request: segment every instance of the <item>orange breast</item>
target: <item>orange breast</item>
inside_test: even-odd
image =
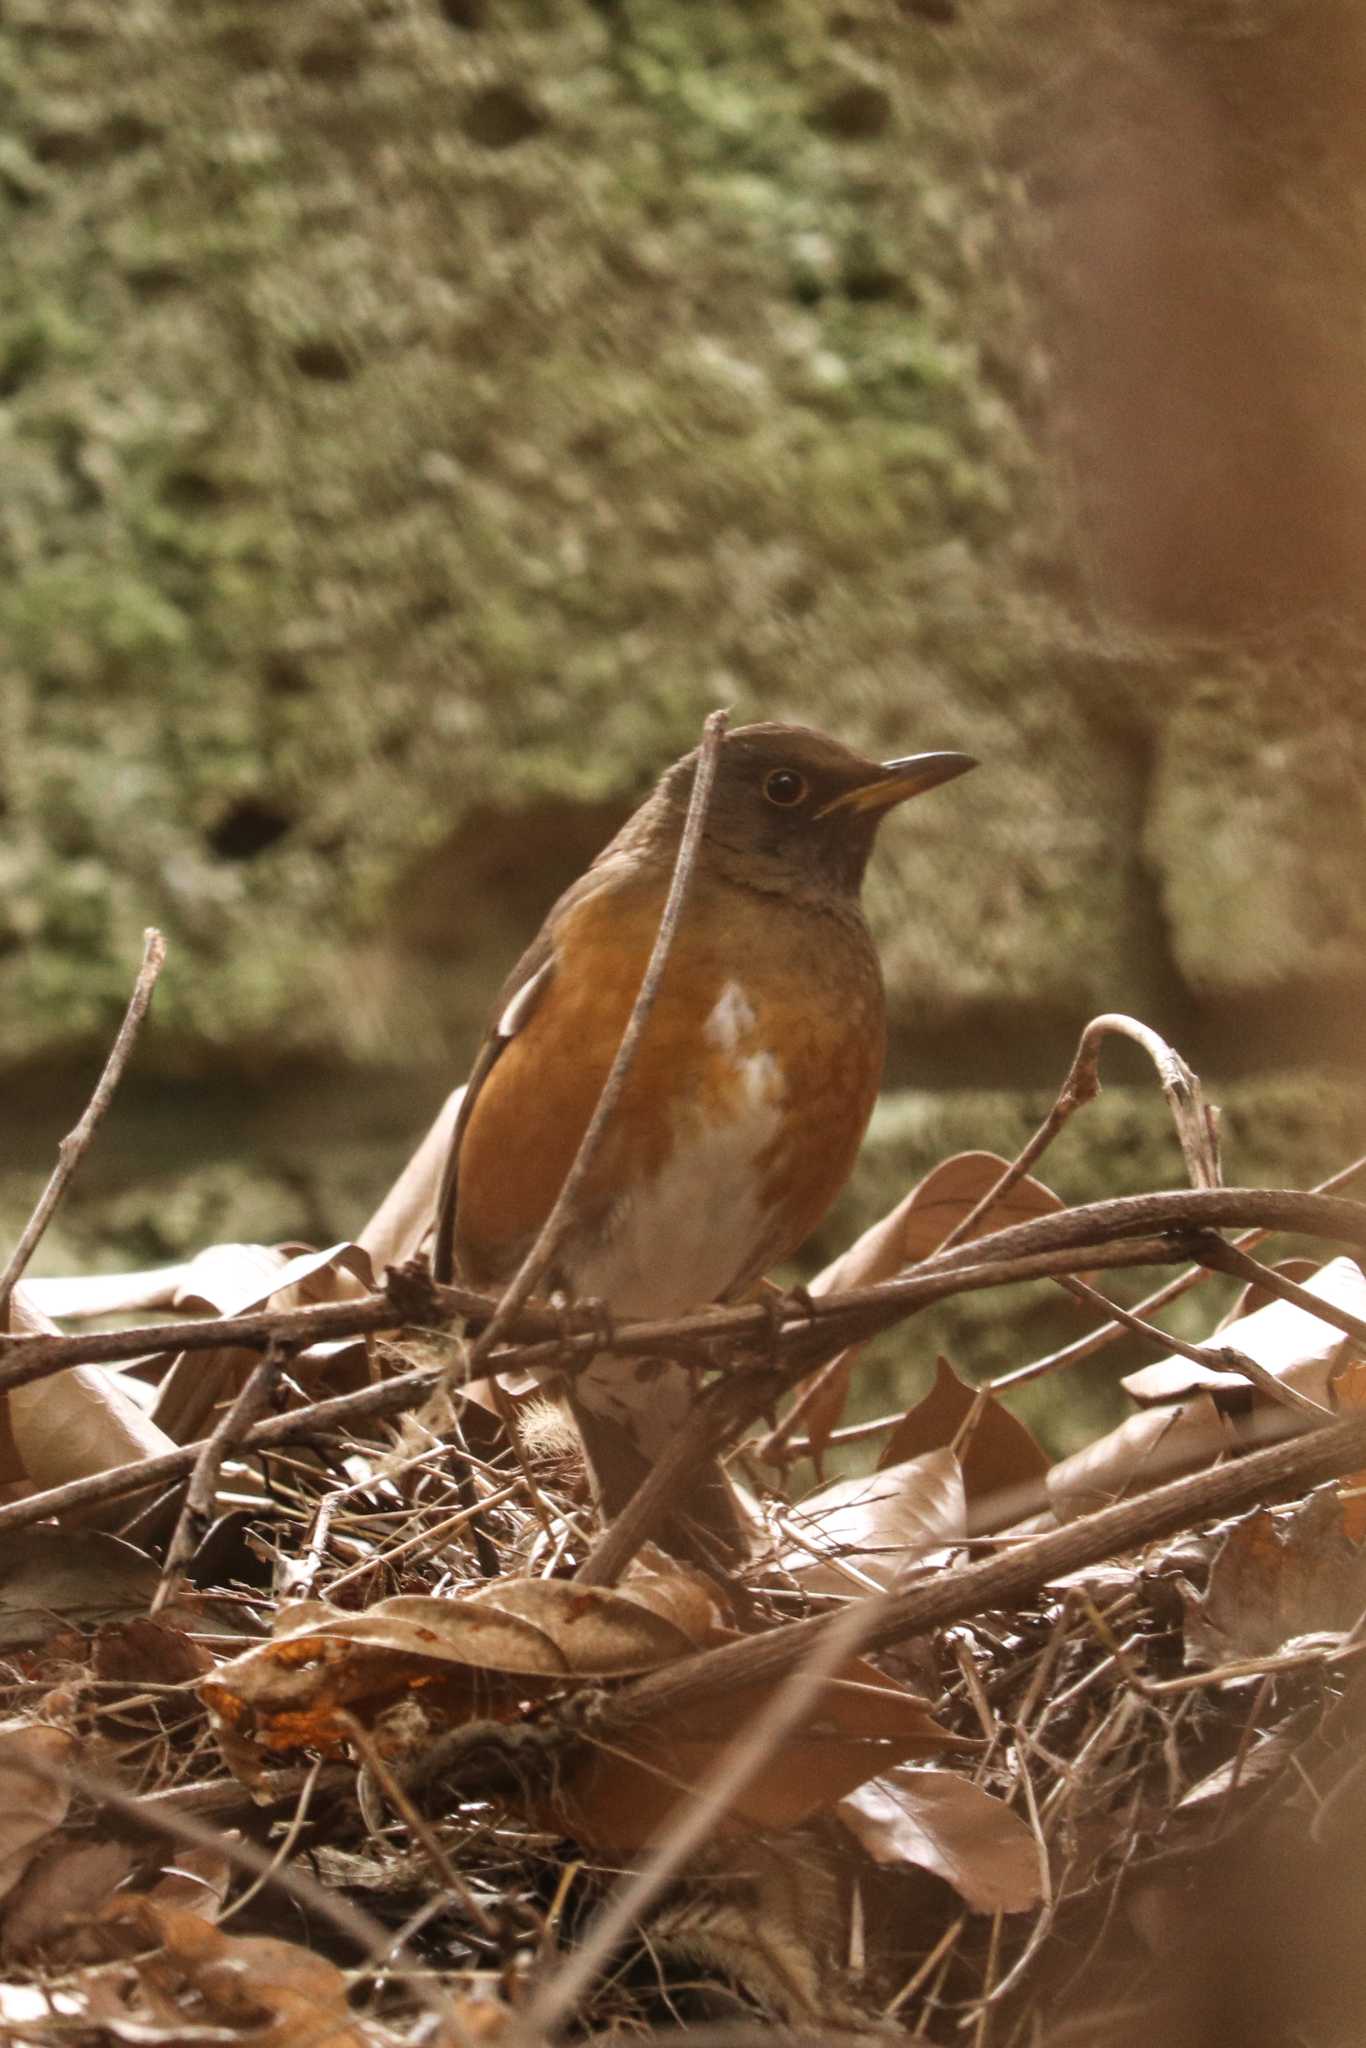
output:
[[[876,1095],[884,1053],[883,998],[875,954],[862,923],[699,876],[621,1101],[596,1156],[567,1250],[568,1279],[589,1272],[610,1301],[617,1291],[636,1304],[649,1294],[634,1277],[650,1247],[633,1245],[631,1273],[610,1255],[617,1234],[625,1261],[631,1222],[660,1234],[660,1269],[673,1267],[669,1300],[693,1277],[698,1302],[728,1291],[791,1252],[814,1226],[848,1176]],[[576,1153],[626,1026],[657,929],[665,884],[654,874],[581,899],[556,930],[557,967],[544,996],[488,1074],[469,1118],[461,1148],[455,1247],[461,1272],[478,1285],[505,1278],[545,1219]],[[691,1146],[699,1171],[686,1172]]]

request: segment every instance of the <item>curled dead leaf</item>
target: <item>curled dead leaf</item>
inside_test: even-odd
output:
[[[571,1582],[508,1579],[456,1599],[401,1595],[354,1616],[331,1612],[321,1619],[314,1604],[304,1625],[225,1664],[200,1684],[201,1694],[228,1731],[272,1753],[306,1747],[334,1754],[347,1744],[349,1715],[369,1721],[410,1693],[448,1725],[480,1715],[507,1715],[522,1698],[571,1682],[638,1676],[701,1646],[717,1617],[701,1582],[680,1574],[642,1574],[618,1589],[578,1587]]]
[[[1212,1347],[1229,1346],[1321,1405],[1328,1403],[1330,1384],[1352,1341],[1342,1331],[1293,1303],[1277,1298],[1221,1327],[1210,1341]],[[1232,1394],[1240,1400],[1258,1398],[1245,1375],[1172,1355],[1127,1375],[1121,1383],[1135,1400],[1166,1403],[1202,1389],[1218,1396]],[[1366,1318],[1366,1276],[1356,1261],[1343,1255],[1329,1262],[1303,1283],[1309,1292],[1357,1316]]]

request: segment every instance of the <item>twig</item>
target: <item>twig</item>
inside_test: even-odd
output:
[[[580,1945],[533,1999],[526,2015],[528,2030],[549,2038],[560,2028],[615,1947],[675,1873],[715,1829],[730,1806],[813,1704],[824,1681],[871,1637],[884,1603],[879,1597],[850,1603],[811,1643],[799,1666],[792,1668],[778,1694],[729,1744],[687,1803],[668,1824],[641,1870],[623,1880],[594,1920]]]
[[[1145,1024],[1120,1013],[1108,1013],[1095,1018],[1084,1030],[1074,1060],[1047,1118],[980,1199],[939,1244],[939,1254],[962,1245],[1003,1198],[1027,1173],[1076,1111],[1099,1095],[1098,1061],[1101,1044],[1108,1034],[1126,1035],[1142,1046],[1153,1060],[1169,1102],[1192,1180],[1197,1189],[1219,1185],[1216,1115],[1204,1103],[1200,1081],[1178,1053]],[[815,1455],[812,1439],[795,1440],[795,1432],[829,1384],[848,1367],[841,1353],[811,1376],[792,1406],[756,1449],[763,1461],[776,1464],[788,1456]],[[1123,1333],[1126,1325],[1114,1319],[1055,1354],[985,1384],[992,1390],[1036,1378],[1094,1355]],[[1173,1299],[1202,1276],[1199,1267],[1146,1298],[1137,1312],[1149,1312]],[[1319,1194],[1346,1183],[1366,1164],[1360,1159],[1313,1191]],[[1248,1242],[1256,1242],[1265,1232],[1249,1232]]]
[[[1335,1420],[1335,1413],[1278,1378],[1273,1372],[1235,1347],[1214,1343],[1195,1345],[1166,1332],[1111,1301],[1084,1282],[1065,1278],[1060,1284],[1079,1301],[1106,1312],[1125,1329],[1152,1344],[1162,1353],[1174,1353],[1210,1371],[1236,1371],[1272,1400],[1318,1424]]]
[[[112,1100],[134,1046],[165,959],[165,942],[159,931],[151,927],[145,932],[143,957],[125,1015],[89,1103],[77,1125],[60,1142],[57,1162],[41,1195],[0,1278],[0,1328],[7,1328],[10,1298],[64,1193]]]
[[[501,1296],[496,1312],[471,1347],[473,1364],[481,1368],[511,1322],[552,1267],[562,1241],[573,1221],[580,1193],[597,1156],[605,1130],[617,1108],[658,994],[689,892],[727,722],[727,712],[717,709],[706,718],[690,800],[670,885],[650,958],[619,1046],[580,1144],[553,1206],[526,1257]]]
[[[871,1651],[996,1607],[1013,1609],[1049,1581],[1201,1521],[1212,1520],[1366,1466],[1366,1418],[1300,1436],[1213,1469],[1185,1477],[1083,1517],[1064,1528],[1012,1547],[1008,1552],[935,1575],[891,1599],[865,1641]],[[610,1703],[608,1727],[625,1727],[645,1716],[665,1716],[732,1688],[774,1681],[796,1665],[827,1623],[817,1617],[693,1656],[626,1686]]]
[[[995,1392],[1026,1383],[1081,1362],[1101,1351],[1125,1333],[1123,1324],[1112,1319],[1055,1352],[986,1383]],[[1149,1317],[1207,1278],[1208,1268],[1198,1264],[1177,1275],[1136,1304],[1133,1313]],[[1366,1156],[1361,1156],[1308,1192],[1318,1195],[1329,1194],[1346,1185],[1366,1170]],[[1272,1233],[1270,1227],[1258,1227],[1245,1232],[1232,1242],[1235,1249],[1244,1249],[1263,1240]]]
[[[1210,1233],[1202,1233],[1191,1246],[1201,1265],[1259,1287],[1353,1337],[1360,1343],[1366,1343],[1366,1321],[1277,1272],[1263,1262],[1252,1259],[1241,1249]]]
[[[272,1399],[280,1379],[284,1358],[279,1348],[272,1344],[253,1368],[237,1396],[202,1443],[166,1555],[161,1578],[148,1611],[154,1617],[170,1597],[177,1580],[211,1522],[222,1465]]]
[[[574,1576],[576,1584],[598,1586],[614,1585],[640,1548],[680,1505],[696,1473],[728,1440],[744,1428],[750,1418],[746,1408],[736,1406],[732,1388],[721,1382],[696,1401],[680,1427],[620,1513],[605,1525]],[[755,1412],[762,1413],[772,1397],[765,1390],[754,1404]]]
[[[1140,1045],[1152,1059],[1169,1102],[1193,1186],[1205,1189],[1219,1184],[1213,1120],[1204,1104],[1200,1081],[1177,1052],[1151,1028],[1122,1013],[1105,1013],[1092,1020],[1084,1029],[1071,1067],[1047,1116],[1027,1144],[970,1211],[948,1234],[938,1249],[947,1250],[965,1241],[982,1219],[1032,1167],[1076,1111],[1092,1101],[1101,1093],[1098,1068],[1101,1045],[1107,1035],[1124,1035]]]
[[[300,1441],[325,1441],[333,1434],[361,1422],[405,1411],[449,1383],[449,1367],[418,1370],[347,1395],[330,1397],[251,1426],[241,1442],[244,1452]],[[28,1526],[48,1518],[182,1478],[193,1469],[202,1439],[154,1458],[118,1466],[0,1507],[0,1531]],[[695,1348],[714,1334],[719,1314],[728,1334],[757,1337],[771,1332],[771,1321],[764,1308],[705,1313],[671,1322],[624,1325],[616,1342],[635,1336],[634,1350],[678,1349],[686,1342]],[[1070,1252],[1051,1253],[1041,1261],[1015,1260],[994,1268],[988,1265],[926,1281],[915,1299],[903,1299],[891,1320],[952,1294],[1017,1283],[1070,1262]],[[1151,1263],[1171,1254],[1164,1240],[1143,1240],[1088,1252],[1089,1266]],[[498,1370],[512,1370],[525,1359],[531,1364],[565,1363],[563,1340],[496,1353]],[[45,1344],[103,1345],[102,1337],[41,1340]],[[789,1342],[809,1339],[809,1325],[803,1316],[790,1329]],[[762,1377],[758,1413],[773,1395],[771,1372]],[[80,1358],[47,1363],[44,1372],[56,1371]],[[838,1327],[829,1341],[836,1345],[846,1340]],[[880,1308],[880,1298],[861,1304],[863,1310]],[[809,1353],[803,1352],[799,1371],[809,1370]],[[599,1340],[589,1333],[583,1341],[590,1348]],[[308,1311],[280,1312],[292,1320]],[[879,1298],[882,1290],[868,1289],[866,1295]]]
[[[351,1741],[388,1801],[427,1856],[441,1885],[457,1900],[472,1925],[490,1943],[497,1941],[497,1927],[453,1863],[427,1820],[390,1769],[371,1734],[355,1716],[344,1711],[340,1717]]]
[[[297,1441],[324,1439],[361,1421],[397,1413],[429,1396],[443,1381],[440,1368],[414,1373],[346,1395],[333,1397],[253,1425],[243,1437],[240,1449],[245,1453]],[[190,1474],[205,1444],[203,1439],[151,1458],[111,1468],[0,1506],[0,1531],[24,1527],[127,1494],[177,1481]]]
[[[1122,1198],[1035,1219],[925,1261],[895,1281],[800,1303],[775,1332],[771,1311],[763,1305],[708,1310],[689,1317],[623,1325],[609,1335],[593,1325],[579,1335],[509,1347],[494,1355],[497,1371],[553,1363],[565,1368],[599,1350],[687,1357],[708,1365],[718,1339],[763,1345],[763,1363],[730,1367],[726,1384],[735,1389],[743,1377],[760,1406],[811,1369],[813,1361],[858,1337],[876,1334],[942,1298],[1066,1272],[1080,1262],[1093,1269],[1185,1259],[1190,1228],[1244,1222],[1319,1235],[1366,1251],[1366,1205],[1288,1191],[1219,1188]],[[243,1450],[307,1439],[415,1405],[449,1377],[446,1369],[433,1367],[254,1424],[243,1438]],[[181,1478],[192,1469],[201,1446],[197,1443],[0,1506],[0,1530],[25,1526],[56,1514]],[[396,1314],[384,1296],[358,1302],[190,1325],[179,1331],[179,1349],[285,1341],[317,1333],[316,1317],[329,1317],[331,1334],[339,1334],[348,1315],[359,1319],[351,1327],[381,1327]],[[22,1365],[27,1380],[82,1362],[145,1354],[145,1332],[132,1331],[4,1342],[0,1355]],[[1148,1238],[1146,1229],[1179,1233]]]
[[[1184,1261],[1189,1231],[1252,1222],[1260,1228],[1319,1236],[1366,1253],[1366,1204],[1299,1191],[1223,1188],[1156,1193],[1097,1202],[1018,1224],[918,1263],[894,1280],[836,1295],[801,1299],[791,1319],[774,1336],[772,1308],[762,1304],[707,1309],[682,1317],[620,1325],[608,1333],[591,1311],[554,1314],[523,1307],[515,1326],[527,1339],[498,1353],[499,1371],[556,1364],[572,1370],[573,1362],[603,1352],[673,1356],[704,1363],[717,1340],[772,1343],[784,1355],[816,1336],[834,1347],[877,1332],[931,1301],[962,1290],[959,1279],[971,1262],[986,1269],[1015,1260],[1032,1262],[1009,1277],[1011,1281],[1049,1273],[1048,1257],[1083,1250],[1087,1267]],[[79,1364],[125,1361],[157,1352],[239,1347],[264,1349],[271,1341],[303,1347],[319,1339],[396,1327],[406,1319],[386,1293],[299,1309],[69,1336],[0,1337],[0,1392]],[[465,1288],[433,1288],[430,1316],[475,1317],[494,1313],[494,1299]],[[436,1383],[434,1374],[406,1376],[423,1395]],[[1179,1238],[1134,1243],[1146,1231],[1182,1234]],[[992,1276],[973,1285],[1010,1284]],[[392,1412],[383,1398],[373,1412]]]

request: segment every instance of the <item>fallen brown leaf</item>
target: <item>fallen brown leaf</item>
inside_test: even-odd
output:
[[[230,1937],[195,1914],[144,1897],[121,1903],[109,1920],[121,1920],[154,1950],[136,1964],[148,1985],[172,2004],[186,2022],[228,2027],[249,2039],[253,2048],[368,2048],[367,2035],[349,2011],[346,1976],[334,1963],[295,1944],[274,1937]]]
[[[1051,1461],[1026,1426],[989,1390],[977,1390],[961,1380],[948,1359],[938,1359],[935,1384],[927,1395],[908,1411],[890,1435],[879,1461],[879,1469],[942,1446],[952,1446],[959,1458],[966,1503],[968,1533],[976,1534],[1007,1526],[1044,1504],[1043,1479]]]
[[[1049,1499],[1058,1521],[1069,1521],[1115,1501],[1134,1489],[1155,1485],[1201,1464],[1214,1463],[1220,1455],[1235,1448],[1237,1439],[1207,1393],[1180,1405],[1145,1409],[1093,1443],[1052,1467],[1045,1478]]]
[[[1005,1172],[1008,1162],[994,1153],[973,1151],[956,1155],[936,1166],[892,1210],[819,1274],[808,1290],[815,1296],[881,1283],[936,1251]],[[817,1457],[824,1451],[845,1407],[851,1371],[863,1345],[852,1345],[823,1371],[818,1391],[804,1415],[808,1436]],[[965,1242],[1008,1225],[1054,1213],[1064,1205],[1045,1185],[1027,1176],[1019,1181],[981,1218]]]
[[[779,1560],[786,1571],[812,1590],[849,1591],[852,1571],[886,1589],[896,1584],[909,1566],[925,1556],[962,1540],[967,1531],[962,1473],[952,1450],[939,1449],[868,1475],[840,1481],[818,1491],[783,1517],[783,1530],[800,1538],[800,1545],[784,1552]]]
[[[1366,1549],[1346,1532],[1336,1488],[1319,1490],[1289,1508],[1261,1509],[1235,1522],[1214,1559],[1205,1596],[1189,1603],[1185,1627],[1187,1657],[1190,1662],[1213,1664],[1277,1654],[1294,1638],[1317,1632],[1336,1633],[1350,1629],[1366,1609]]]
[[[319,1251],[246,1244],[223,1244],[207,1248],[186,1266],[174,1306],[225,1316],[244,1314],[269,1306],[280,1309],[361,1296],[374,1284],[369,1255],[354,1243],[342,1242]],[[170,1366],[159,1388],[154,1410],[155,1421],[176,1442],[190,1441],[205,1427],[218,1399],[234,1391],[260,1355],[253,1351],[227,1346],[214,1350],[180,1354]],[[355,1350],[351,1339],[329,1347],[313,1347],[313,1352],[334,1362]]]
[[[48,1767],[66,1764],[76,1744],[72,1733],[51,1723],[15,1719],[0,1724],[0,1899],[9,1896],[44,1841],[64,1820],[70,1804],[70,1792],[63,1784],[40,1778],[24,1767],[28,1758]]]
[[[42,1855],[27,1869],[23,1885],[11,1896],[0,1933],[0,1948],[7,1959],[22,1959],[40,1950],[61,1950],[104,1907],[132,1867],[134,1855],[125,1843],[107,1842],[57,1846]]]
[[[119,1376],[95,1366],[78,1366],[26,1386],[10,1389],[6,1397],[9,1425],[18,1461],[27,1480],[39,1491],[161,1454],[176,1447],[128,1393]],[[17,1336],[60,1335],[59,1327],[35,1308],[21,1282],[11,1299],[11,1326]],[[72,1517],[89,1526],[127,1519],[128,1496]]]
[[[448,1723],[516,1708],[516,1701],[567,1681],[637,1676],[698,1648],[715,1622],[715,1610],[699,1581],[681,1574],[641,1574],[617,1589],[585,1588],[563,1581],[505,1580],[463,1597],[399,1596],[357,1615],[323,1612],[314,1604],[304,1625],[223,1665],[200,1685],[200,1692],[227,1730],[267,1751],[305,1747],[335,1754],[347,1744],[349,1714],[367,1721],[412,1692]]]
[[[159,1569],[142,1552],[112,1536],[89,1530],[66,1531],[40,1524],[32,1528],[0,1534],[0,1651],[46,1641],[60,1623],[88,1630],[102,1623],[143,1615],[159,1583]]]
[[[1276,1299],[1225,1325],[1209,1341],[1212,1347],[1228,1346],[1239,1351],[1301,1393],[1325,1406],[1330,1401],[1330,1384],[1352,1341],[1340,1330],[1290,1302]],[[1243,1374],[1172,1355],[1125,1376],[1121,1383],[1134,1399],[1146,1402],[1171,1402],[1198,1390],[1235,1395],[1238,1399],[1261,1398]],[[1304,1283],[1308,1291],[1359,1317],[1366,1317],[1366,1277],[1355,1260],[1343,1256],[1332,1260]]]
[[[951,1884],[974,1913],[1026,1912],[1038,1903],[1043,1891],[1040,1844],[1020,1816],[966,1777],[940,1769],[897,1768],[864,1785],[838,1802],[836,1814],[878,1864],[906,1863],[931,1871]]]

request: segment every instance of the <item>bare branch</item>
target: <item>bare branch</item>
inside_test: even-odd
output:
[[[57,1163],[0,1278],[0,1328],[7,1328],[10,1298],[97,1129],[112,1100],[133,1049],[165,959],[165,942],[160,932],[151,927],[145,932],[143,957],[126,1012],[96,1087],[81,1119],[59,1145]]]
[[[931,1576],[891,1598],[864,1640],[873,1651],[990,1609],[1015,1607],[1050,1581],[1201,1521],[1215,1519],[1307,1488],[1366,1466],[1366,1419],[1357,1419],[1248,1454],[1242,1459],[1182,1478],[1081,1518],[1061,1529],[1016,1545],[1004,1553]],[[774,1681],[796,1666],[829,1623],[821,1616],[695,1655],[628,1685],[612,1702],[610,1726],[618,1728],[642,1717],[666,1715],[733,1688]]]

